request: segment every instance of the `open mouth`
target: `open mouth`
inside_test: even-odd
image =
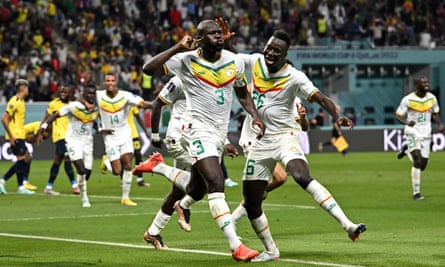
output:
[[[270,57],[266,56],[265,59],[265,63],[268,65],[273,65],[276,61],[274,57]]]

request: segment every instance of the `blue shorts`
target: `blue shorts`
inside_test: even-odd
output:
[[[66,141],[64,140],[60,140],[55,143],[56,147],[56,149],[55,154],[61,156],[67,156],[68,154],[67,155]]]
[[[14,146],[12,147],[12,151],[13,153],[16,157],[23,156],[28,152],[28,150],[24,139],[16,139]]]

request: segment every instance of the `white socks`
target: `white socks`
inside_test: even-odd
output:
[[[84,201],[88,201],[87,190],[87,186],[86,175],[81,175],[77,174],[77,181],[80,191],[81,200]]]
[[[160,209],[157,214],[155,218],[152,223],[148,229],[148,233],[151,235],[159,235],[162,229],[166,226],[169,221],[171,217],[170,215],[163,213],[161,209]]]
[[[260,240],[261,240],[266,250],[267,251],[275,254],[279,254],[278,249],[275,242],[274,241],[271,234],[270,229],[266,215],[265,216],[264,211],[259,217],[250,221],[252,226]]]
[[[232,213],[232,220],[234,224],[238,224],[236,223],[243,217],[247,215],[247,212],[242,201],[238,206]]]
[[[227,240],[232,251],[239,247],[242,244],[237,235],[234,224],[233,224],[229,207],[226,201],[225,202],[225,197],[224,193],[209,193],[208,196],[208,201],[211,214],[215,221],[219,227],[223,232]]]
[[[415,194],[420,193],[421,174],[421,170],[418,168],[412,167],[411,170],[411,179],[412,183],[413,195]]]
[[[132,176],[132,171],[126,170],[124,170],[122,176],[122,199],[128,199],[130,193],[132,180],[133,174]]]
[[[153,168],[153,172],[164,176],[165,177],[176,186],[180,189],[185,192],[186,191],[186,187],[190,181],[190,172],[184,170],[169,166],[163,163],[160,163]]]
[[[320,206],[331,214],[341,225],[345,230],[349,229],[354,224],[349,220],[328,190],[317,181],[313,179],[313,181],[309,183],[305,190],[312,195],[314,199]]]

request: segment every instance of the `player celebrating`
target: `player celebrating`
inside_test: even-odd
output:
[[[129,110],[131,106],[136,106],[144,108],[151,108],[151,103],[145,102],[142,98],[127,91],[119,90],[116,85],[117,85],[116,75],[112,73],[107,73],[104,80],[105,90],[101,90],[96,93],[99,110],[101,126],[100,131],[103,136],[106,150],[107,156],[111,163],[112,171],[113,175],[121,175],[122,181],[122,195],[121,204],[125,206],[137,206],[137,203],[133,201],[129,198],[132,180],[132,159],[134,150],[131,135],[131,130],[128,123]]]
[[[229,242],[233,258],[237,260],[248,261],[258,255],[257,251],[252,250],[243,245],[236,233],[235,228],[231,221],[231,213],[224,196],[224,176],[220,167],[220,160],[227,134],[231,108],[233,87],[242,106],[253,116],[255,124],[260,128],[259,137],[264,133],[264,126],[255,109],[251,98],[248,94],[246,88],[246,82],[243,69],[244,64],[232,53],[223,49],[224,41],[221,29],[214,20],[204,20],[198,24],[196,39],[186,35],[180,42],[150,59],[144,66],[143,70],[146,74],[151,75],[162,71],[161,65],[167,71],[179,77],[184,85],[184,91],[187,101],[187,107],[184,116],[184,126],[183,137],[188,146],[189,152],[195,162],[192,168],[191,181],[187,189],[188,197],[176,205],[179,218],[184,218],[184,211],[192,203],[201,199],[207,191],[211,214]],[[182,226],[189,227],[186,221]]]
[[[91,111],[86,108],[80,101],[73,101],[64,106],[45,121],[41,127],[43,130],[56,119],[63,116],[69,116],[69,124],[65,138],[67,147],[68,155],[70,159],[74,164],[77,170],[77,182],[80,188],[80,194],[82,203],[82,207],[91,207],[87,193],[87,182],[91,174],[93,162],[93,127],[98,117],[98,112],[97,108]],[[84,89],[83,96],[83,100],[91,104],[95,104],[96,89],[95,85],[89,84]]]

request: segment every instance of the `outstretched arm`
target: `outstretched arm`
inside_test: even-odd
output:
[[[351,131],[354,126],[352,120],[348,118],[341,115],[337,110],[335,103],[329,98],[321,92],[317,92],[312,98],[313,101],[315,101],[322,106],[322,108],[326,110],[333,118],[335,122],[338,126],[348,126]]]
[[[46,131],[47,131],[48,126],[52,124],[53,121],[59,117],[60,117],[60,114],[57,112],[50,115],[47,112],[41,123],[40,129],[38,131],[36,135],[36,143],[39,145],[43,137],[43,133]],[[47,115],[49,116],[46,116]]]

